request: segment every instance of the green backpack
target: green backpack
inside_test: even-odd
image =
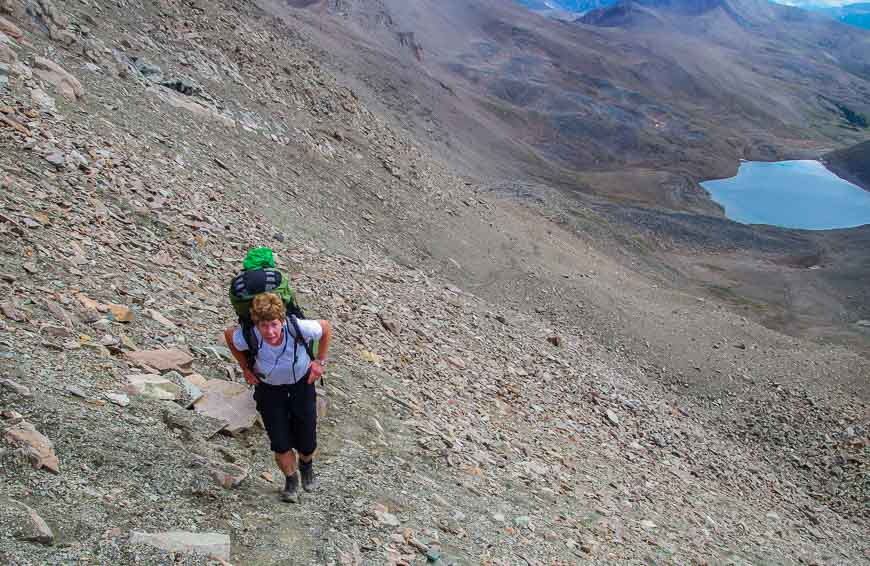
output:
[[[272,249],[260,247],[250,250],[243,263],[243,270],[233,278],[229,290],[230,301],[237,315],[242,332],[248,348],[246,352],[249,367],[253,368],[259,347],[259,343],[253,331],[254,325],[250,315],[250,308],[253,298],[260,293],[269,292],[277,294],[285,304],[288,321],[293,325],[297,344],[301,343],[312,360],[316,358],[317,343],[310,344],[301,338],[302,335],[296,319],[305,319],[304,313],[296,300],[295,294],[289,283],[289,278],[275,267]]]

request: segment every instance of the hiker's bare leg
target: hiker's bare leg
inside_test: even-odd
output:
[[[314,457],[314,453],[313,452],[310,454],[306,455],[299,453],[299,458],[301,462],[308,463],[312,461]]]
[[[275,461],[286,477],[292,475],[296,472],[297,466],[295,451],[291,449],[284,453],[275,453]]]

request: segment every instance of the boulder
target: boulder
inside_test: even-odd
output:
[[[55,474],[59,474],[59,461],[54,451],[53,443],[46,437],[37,431],[34,425],[25,420],[7,429],[4,437],[7,441],[21,448],[24,453],[35,469],[40,469],[44,468]]]
[[[59,94],[71,101],[73,101],[84,97],[84,90],[81,84],[77,79],[56,63],[48,59],[41,57],[34,58],[34,71],[39,78],[53,85]]]

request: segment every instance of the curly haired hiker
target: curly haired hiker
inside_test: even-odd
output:
[[[316,400],[315,383],[324,374],[331,335],[330,324],[324,320],[306,320],[287,313],[285,303],[277,293],[265,292],[255,296],[250,305],[250,317],[253,324],[253,335],[257,348],[251,364],[248,353],[250,336],[246,339],[241,325],[225,330],[225,337],[228,347],[239,364],[248,383],[255,386],[254,398],[268,435],[276,463],[286,477],[284,488],[281,493],[282,499],[288,502],[298,502],[297,452],[302,487],[307,493],[317,488],[318,482],[313,470],[313,459],[316,448]],[[316,356],[311,353],[310,342],[318,340],[319,344]]]

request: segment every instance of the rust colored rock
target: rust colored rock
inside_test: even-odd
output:
[[[35,469],[40,469],[44,468],[55,474],[59,474],[59,461],[54,451],[53,443],[46,437],[36,430],[35,426],[27,421],[22,421],[6,431],[4,438],[13,444],[23,449],[24,453]]]
[[[80,82],[72,75],[56,63],[48,59],[41,57],[34,58],[34,71],[39,78],[53,85],[59,94],[71,101],[73,101],[84,97],[84,90]]]
[[[127,353],[127,357],[135,363],[153,368],[161,372],[178,371],[181,373],[190,373],[190,366],[193,360],[192,356],[186,352],[178,349],[167,349],[165,350],[144,350]]]

